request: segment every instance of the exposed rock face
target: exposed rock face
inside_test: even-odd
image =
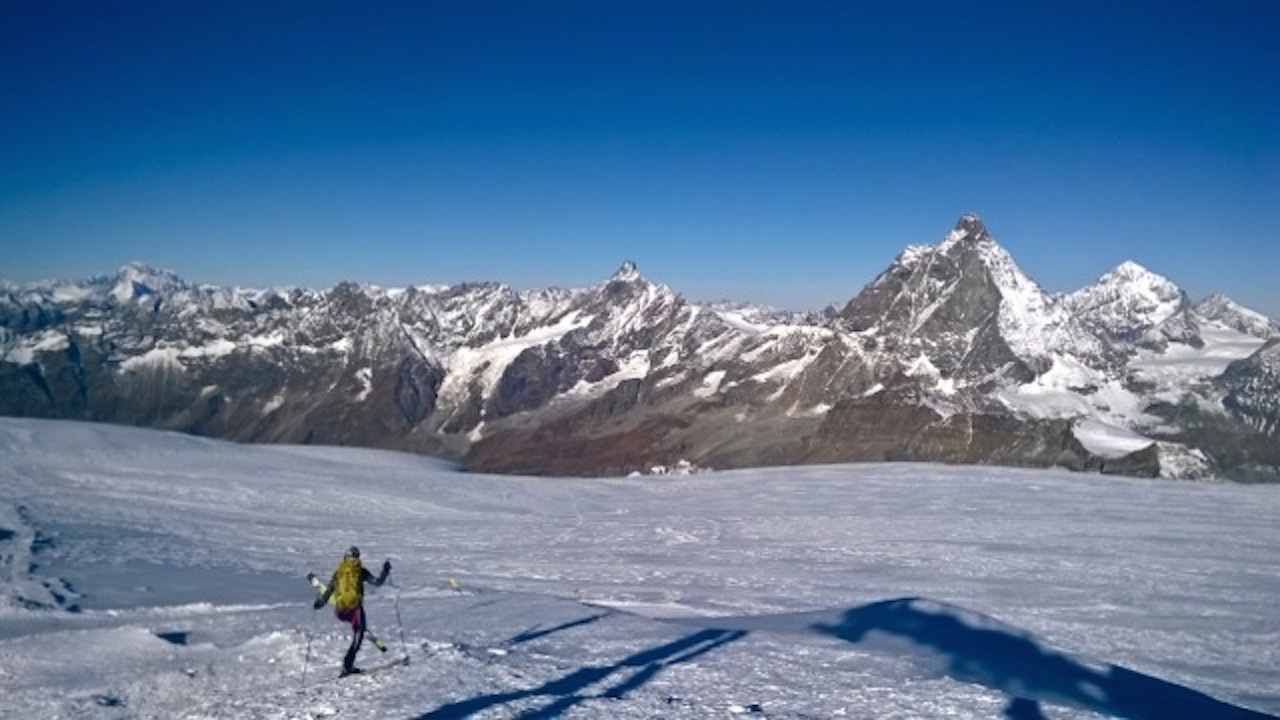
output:
[[[860,402],[844,404],[832,410],[813,442],[813,461],[825,462],[847,459],[851,456],[861,460],[891,461],[909,459],[951,463],[1047,466],[1083,469],[1089,455],[1071,433],[1070,423],[1061,420],[1027,421],[1003,414],[970,414],[942,416],[921,405],[904,405],[890,408]]]
[[[435,410],[439,389],[445,376],[442,370],[418,356],[407,356],[401,360],[394,390],[395,405],[407,427],[414,427],[431,415]]]
[[[1246,359],[1231,363],[1217,382],[1224,392],[1223,405],[1263,434],[1274,437],[1280,435],[1280,339],[1273,339],[1257,352]]]
[[[631,262],[598,287],[520,292],[492,283],[385,290],[346,283],[324,292],[295,289],[245,290],[197,286],[138,264],[79,284],[0,285],[0,413],[140,424],[250,442],[328,443],[405,449],[460,458],[473,470],[585,475],[628,472],[688,462],[704,468],[861,460],[903,460],[1048,466],[1149,475],[1230,474],[1265,480],[1279,462],[1280,391],[1275,322],[1218,296],[1194,306],[1175,284],[1128,262],[1089,287],[1066,296],[1048,295],[1027,277],[975,216],[965,216],[939,245],[910,247],[838,313],[779,313],[744,305],[696,305],[642,276]],[[1152,439],[1138,450],[1118,453],[1077,436],[1074,422],[1080,419]]]
[[[1025,381],[1035,374],[1014,352],[999,329],[1003,295],[988,261],[994,246],[984,226],[975,218],[966,216],[942,245],[936,248],[910,247],[865,290],[848,303],[841,315],[855,332],[872,331],[897,343],[909,344],[926,353],[937,368],[947,376],[981,377],[994,372],[1006,372]]]
[[[854,331],[873,334],[913,353],[923,353],[944,377],[974,380],[1028,382],[1046,370],[1053,354],[1071,355],[1101,365],[1115,353],[1084,327],[1054,298],[1045,293],[1021,271],[1010,255],[996,243],[978,217],[966,215],[939,246],[917,246],[906,249],[893,264],[845,307],[841,314]]]

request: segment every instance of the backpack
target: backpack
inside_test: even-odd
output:
[[[334,585],[331,600],[336,608],[342,610],[352,609],[360,605],[362,599],[363,583],[363,568],[358,558],[347,558],[340,563],[334,575]]]

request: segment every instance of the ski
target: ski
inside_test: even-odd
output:
[[[349,678],[378,673],[390,670],[399,667],[410,665],[410,657],[403,656],[386,663],[356,670],[356,671],[320,679],[306,684],[300,687],[298,691],[306,691]]]
[[[366,675],[388,670],[398,667],[410,665],[410,657],[403,656],[386,663],[374,666],[363,668],[355,672],[349,673],[345,675],[341,675],[336,679],[342,679],[353,676]]]

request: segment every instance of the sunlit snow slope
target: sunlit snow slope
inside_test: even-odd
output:
[[[395,717],[766,718],[1255,717],[1280,713],[1280,487],[1183,484],[1058,472],[897,464],[787,468],[655,478],[581,480],[469,475],[421,457],[374,451],[233,445],[176,434],[84,424],[0,418],[0,717]],[[370,625],[392,648],[384,657],[366,645],[360,663],[369,668],[407,653],[409,666],[335,681],[347,635],[328,611],[312,611],[305,572],[327,573],[352,542],[372,565],[391,558],[394,584],[370,592]]]

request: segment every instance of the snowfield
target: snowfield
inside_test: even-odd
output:
[[[1137,480],[1064,472],[903,464],[780,468],[656,478],[571,479],[468,475],[436,460],[396,453],[332,448],[243,446],[181,435],[113,426],[0,418],[0,716],[18,718],[549,718],[1229,718],[1280,715],[1280,487]],[[328,574],[347,545],[359,544],[369,567],[391,558],[393,584],[369,592],[370,629],[389,644],[384,656],[366,643],[359,663],[370,669],[407,654],[409,665],[335,681],[348,635],[328,610],[313,611],[305,573]]]

